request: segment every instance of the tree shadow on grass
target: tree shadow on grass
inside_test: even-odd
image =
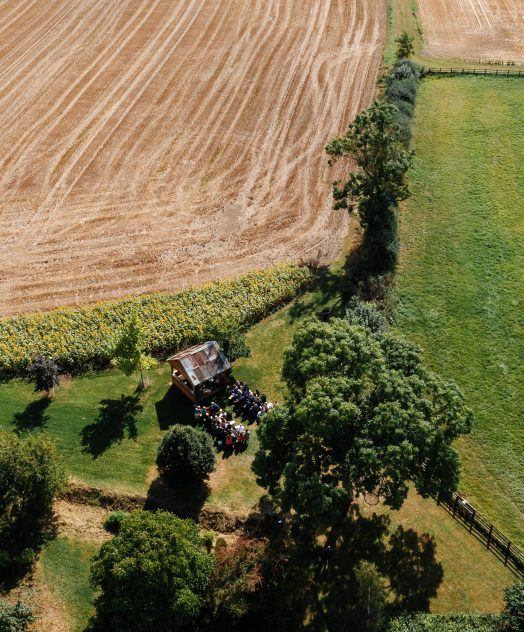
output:
[[[348,521],[343,529],[334,555],[328,566],[319,575],[325,600],[325,612],[329,613],[333,631],[346,629],[339,625],[338,621],[346,621],[352,607],[358,607],[358,603],[351,604],[348,600],[348,595],[355,594],[355,570],[361,560],[373,562],[389,584],[392,595],[391,610],[396,612],[413,611],[428,611],[431,598],[435,597],[443,578],[443,568],[436,558],[436,544],[432,536],[399,526],[391,534],[390,529],[391,520],[387,515],[362,515],[359,508],[355,506],[352,509],[353,518]]]
[[[46,411],[52,401],[47,397],[43,397],[29,403],[23,411],[15,414],[13,418],[13,424],[17,432],[29,431],[38,428],[45,428],[49,418]]]
[[[137,395],[130,396],[122,394],[118,399],[106,399],[101,401],[98,415],[95,423],[85,426],[80,432],[83,451],[90,454],[96,459],[115,443],[120,443],[126,436],[130,439],[137,438],[136,417],[143,409]]]
[[[181,518],[190,518],[197,520],[201,510],[211,490],[207,482],[200,484],[174,486],[169,484],[165,478],[161,476],[157,476],[152,482],[148,491],[146,503],[144,508],[149,510],[164,509],[171,511]]]
[[[176,388],[172,384],[165,394],[163,398],[155,403],[155,408],[160,429],[165,430],[170,426],[175,424],[194,425],[194,408],[193,403]]]

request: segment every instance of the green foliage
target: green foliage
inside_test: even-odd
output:
[[[362,560],[358,565],[355,571],[355,575],[357,587],[358,605],[353,614],[353,622],[357,624],[357,629],[363,632],[379,632],[383,630],[385,626],[385,617],[387,594],[385,589],[383,580],[375,564]]]
[[[53,444],[44,434],[20,437],[12,433],[0,433],[0,568],[23,566],[32,563],[39,547],[52,533],[53,502],[63,483],[63,474],[58,464]]]
[[[361,301],[358,297],[352,297],[350,300],[346,309],[345,319],[349,324],[354,325],[361,326],[368,329],[378,336],[385,331],[385,323],[383,313],[378,309],[374,303]]]
[[[493,615],[477,615],[465,614],[443,615],[434,615],[420,614],[418,615],[401,617],[391,621],[388,628],[388,632],[497,632],[498,628],[498,617]]]
[[[351,157],[356,163],[359,171],[351,173],[345,182],[335,182],[333,192],[336,208],[352,210],[357,205],[361,222],[364,229],[364,249],[367,273],[375,274],[394,269],[398,255],[398,244],[396,234],[396,213],[399,202],[407,198],[409,191],[406,181],[406,174],[411,164],[412,157],[402,144],[396,119],[398,111],[394,105],[384,102],[375,101],[369,109],[357,115],[344,136],[334,138],[326,148],[331,164],[342,156]]]
[[[160,444],[156,461],[160,474],[166,478],[172,485],[179,485],[189,483],[199,484],[203,482],[215,468],[216,455],[211,437],[205,432],[192,427],[177,424],[171,427],[164,436]]]
[[[114,534],[118,533],[122,521],[127,514],[128,516],[128,512],[118,510],[110,513],[107,517],[104,522],[104,528],[108,531]]]
[[[262,580],[262,566],[265,549],[264,543],[258,540],[240,538],[230,546],[217,546],[215,550],[216,570],[210,590],[212,604],[210,615],[216,629],[251,629],[248,620],[257,609],[258,593],[261,588]]]
[[[129,314],[134,313],[139,318],[144,330],[143,349],[146,354],[160,355],[209,338],[217,329],[229,331],[243,328],[261,319],[277,307],[293,298],[312,279],[308,268],[287,264],[283,264],[265,270],[248,274],[238,279],[213,283],[197,289],[182,290],[174,293],[159,293],[74,309],[66,308],[44,313],[8,318],[0,321],[0,373],[21,373],[37,355],[55,358],[62,368],[73,371],[80,371],[92,367],[106,366],[113,355],[115,344],[129,320]]]
[[[35,618],[32,613],[31,609],[19,601],[16,604],[12,605],[0,600],[0,632],[25,632],[35,620]]]
[[[34,392],[45,392],[48,397],[51,395],[55,387],[59,385],[60,381],[59,370],[57,363],[52,360],[42,357],[38,357],[27,369],[28,376],[30,380],[34,381],[35,385]]]
[[[214,557],[207,552],[200,538],[196,524],[190,520],[182,520],[167,512],[157,512],[135,511],[126,516],[121,522],[119,533],[111,540],[103,544],[93,563],[91,576],[93,587],[102,591],[96,602],[97,610],[96,621],[101,629],[122,630],[133,632],[148,632],[152,630],[164,630],[168,632],[189,628],[193,629],[204,605],[205,596],[214,570]]]
[[[524,629],[524,581],[519,581],[504,590],[504,597],[505,607],[501,615],[501,629],[505,632],[522,632]]]
[[[415,52],[413,43],[414,39],[404,30],[399,37],[395,39],[397,46],[396,56],[398,60],[409,59]]]
[[[386,92],[386,100],[397,108],[397,112],[395,118],[399,127],[400,139],[406,147],[409,147],[412,139],[412,131],[414,112],[414,108],[420,83],[420,70],[416,63],[404,59],[397,62],[391,74],[388,78]]]
[[[444,382],[423,367],[420,351],[413,345],[389,333],[378,339],[369,331],[336,318],[328,323],[312,321],[297,328],[292,347],[285,354],[283,376],[291,393],[286,406],[264,416],[259,429],[260,449],[252,466],[262,485],[268,489],[284,512],[292,512],[291,519],[295,534],[313,546],[319,536],[328,534],[336,540],[337,528],[347,520],[350,505],[358,497],[370,492],[393,508],[399,508],[406,497],[409,483],[413,483],[421,495],[446,496],[457,487],[459,471],[458,457],[452,446],[453,440],[471,429],[471,413],[464,404],[462,395],[453,384]]]
[[[140,385],[142,389],[146,387],[144,375],[144,371],[154,367],[156,363],[154,359],[144,353],[144,339],[143,328],[137,315],[133,314],[116,345],[113,353],[112,364],[122,371],[128,377],[139,370],[141,376]]]

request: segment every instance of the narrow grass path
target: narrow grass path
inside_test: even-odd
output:
[[[398,323],[401,330],[425,349],[428,362],[438,373],[458,381],[476,415],[472,435],[460,443],[463,471],[461,488],[473,504],[520,546],[524,546],[524,289],[524,267],[522,205],[524,182],[524,81],[482,78],[426,79],[422,84],[417,103],[414,142],[417,155],[412,181],[413,195],[402,214],[401,229],[402,254],[398,282]]]

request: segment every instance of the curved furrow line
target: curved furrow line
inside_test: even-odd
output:
[[[18,75],[23,75],[26,67],[33,64],[34,59],[33,55],[35,50],[41,42],[45,41],[47,48],[51,48],[56,41],[60,41],[59,37],[63,32],[67,32],[68,22],[63,30],[56,33],[57,27],[65,21],[70,20],[74,7],[82,5],[82,0],[69,0],[73,7],[73,9],[61,0],[56,1],[58,7],[56,11],[50,15],[46,12],[43,23],[41,19],[35,21],[38,25],[36,32],[28,26],[27,31],[28,37],[15,46],[10,42],[8,47],[9,53],[2,61],[0,76],[0,84],[5,77],[9,77],[9,82],[15,82]],[[55,36],[52,42],[48,42],[50,32]],[[24,38],[17,29],[16,34],[18,39]],[[11,65],[7,65],[6,62],[8,58],[13,58]],[[13,77],[13,70],[17,71]],[[20,63],[23,61],[27,60],[26,63]],[[22,51],[22,55],[18,54]]]
[[[107,46],[102,50],[83,73],[78,78],[55,102],[44,117],[38,118],[30,128],[26,130],[0,164],[0,171],[4,174],[6,165],[14,161],[19,162],[29,154],[42,142],[44,136],[52,136],[82,97],[95,83],[101,75],[116,59],[142,27],[147,20],[153,13],[160,0],[151,1],[142,0],[136,10],[128,24],[123,25],[124,36],[117,40],[118,44],[115,49],[115,41],[111,40]],[[35,133],[39,127],[41,131],[41,136]],[[69,135],[74,135],[75,129]],[[112,53],[107,55],[112,48]],[[91,79],[87,79],[91,73]],[[4,181],[0,178],[0,184]],[[100,64],[101,59],[105,60]]]
[[[222,123],[231,107],[237,110],[239,106],[235,99],[241,92],[243,97],[242,102],[246,102],[256,88],[261,71],[249,74],[253,65],[258,66],[263,64],[258,56],[264,55],[263,49],[271,39],[276,27],[269,18],[271,5],[266,4],[262,5],[265,9],[264,17],[256,13],[257,33],[263,33],[263,37],[258,37],[255,45],[251,47],[246,45],[246,52],[240,55],[238,62],[242,66],[238,67],[227,79],[225,84],[220,84],[220,97],[213,99],[213,95],[209,95],[199,106],[189,124],[195,121],[199,122],[199,131],[187,148],[187,155],[191,156],[196,153],[205,154],[209,146],[202,146],[203,139],[210,137],[210,131],[214,128],[222,128]],[[201,115],[203,111],[207,113],[206,120],[202,120]],[[250,86],[246,92],[245,88],[246,83]],[[255,64],[255,59],[258,59],[258,64]],[[212,109],[209,111],[210,103]],[[270,28],[263,28],[269,25]]]
[[[138,92],[131,99],[121,114],[102,140],[98,137],[108,122],[107,118],[103,118],[91,129],[89,125],[84,126],[90,133],[81,145],[75,151],[56,183],[34,215],[34,220],[43,212],[50,214],[67,197],[83,174],[97,155],[102,151],[109,139],[138,99],[166,62],[166,56],[171,55],[178,45],[178,38],[173,45],[171,42],[182,28],[185,18],[188,22],[183,33],[188,31],[206,0],[191,0],[185,11],[181,20],[172,29],[172,21],[168,22],[146,48],[141,56],[140,61],[146,61],[145,65],[132,79],[133,71],[128,72],[120,84],[124,85],[128,84],[123,93],[117,97],[117,101],[112,110],[117,110],[133,92]],[[81,166],[80,173],[74,177],[72,181],[68,182],[69,177],[85,153],[93,144],[97,139],[100,143],[94,150],[94,155]],[[155,55],[150,55],[155,45],[165,33],[170,33],[157,50]],[[56,200],[55,193],[63,185],[67,185],[65,191]],[[108,97],[104,105],[114,100],[116,89]],[[199,8],[193,8],[200,1]],[[42,238],[41,227],[38,232]],[[96,117],[92,116],[91,121]],[[53,205],[48,204],[52,201]]]
[[[207,72],[205,56],[196,62],[196,52],[212,46],[219,34],[227,28],[224,21],[229,13],[223,2],[216,5],[211,13],[205,17],[206,25],[212,28],[211,34],[206,29],[198,29],[198,36],[194,39],[191,47],[187,46],[180,57],[173,64],[173,68],[159,94],[152,94],[150,103],[145,105],[147,109],[144,113],[137,112],[138,123],[133,131],[112,148],[114,158],[111,162],[111,170],[116,174],[126,169],[126,165],[136,165],[142,152],[147,151],[150,157],[151,170],[147,172],[127,174],[134,177],[133,189],[138,191],[148,184],[151,172],[166,147],[170,147],[173,141],[173,135],[160,134],[158,128],[170,127],[169,122],[174,124],[174,117],[186,121],[186,111],[194,110],[195,92],[194,83],[181,73],[187,74],[188,65],[193,62],[191,75],[194,79]],[[184,48],[184,42],[181,37],[180,47]],[[134,109],[139,110],[136,103]]]
[[[7,107],[1,108],[0,123],[5,126],[9,126],[14,120],[18,120],[35,106],[34,99],[28,100],[26,96],[29,92],[33,95],[43,96],[46,91],[51,91],[71,69],[71,65],[78,63],[78,50],[84,41],[89,43],[89,38],[98,31],[100,26],[112,16],[118,9],[118,5],[114,5],[100,2],[99,14],[96,19],[90,18],[89,14],[84,15],[81,23],[76,15],[71,16],[70,23],[77,23],[72,29],[69,22],[63,25],[61,30],[53,28],[54,37],[45,48],[38,52],[16,75],[22,74],[22,80],[15,76],[9,78],[9,83],[4,85],[0,91],[0,103],[7,103]],[[48,51],[54,53],[59,42],[61,46],[67,46],[69,42],[74,43],[73,50],[66,56],[51,61]],[[89,5],[90,11],[97,9],[97,4]],[[85,29],[82,23],[84,19],[89,25],[89,29]],[[26,67],[30,68],[30,72],[24,72]]]

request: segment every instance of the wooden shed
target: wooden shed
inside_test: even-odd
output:
[[[209,341],[202,344],[196,345],[172,356],[167,359],[171,366],[172,372],[172,384],[194,402],[198,402],[207,398],[226,387],[229,375],[232,367],[216,341]]]

